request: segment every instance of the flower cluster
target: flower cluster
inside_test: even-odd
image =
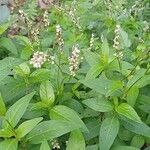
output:
[[[45,10],[43,17],[44,26],[47,27],[49,26],[48,16],[48,12],[49,11]]]
[[[56,63],[54,62],[55,58],[55,56],[50,56],[50,60],[48,61],[51,61],[51,65],[52,64]]]
[[[120,25],[116,25],[115,33],[115,37],[113,41],[114,42],[113,47],[117,50],[119,50],[119,46],[120,42],[119,43],[120,35]]]
[[[34,68],[41,68],[41,67],[48,59],[48,55],[46,53],[37,51],[37,52],[34,53],[30,61],[30,64],[32,64]]]
[[[70,58],[69,56],[69,65],[70,65],[69,69],[72,76],[75,76],[76,74],[76,72],[78,68],[79,62],[80,50],[78,45],[76,45],[72,47],[72,53]]]
[[[80,17],[76,17],[75,14],[76,13],[72,10],[71,9],[68,13],[68,14],[70,17],[72,22],[80,29],[81,29],[80,22],[79,24]],[[74,10],[75,10],[75,9],[74,8]]]
[[[120,47],[120,25],[116,25],[115,33],[115,37],[113,41],[114,42],[113,46],[116,50],[116,53],[115,51],[114,56],[118,58],[118,59],[122,59],[123,55],[123,53]]]
[[[25,12],[22,10],[17,11],[19,12],[19,17],[18,18],[22,20],[26,23],[29,28],[31,28],[32,24],[32,23]]]
[[[60,147],[59,142],[55,139],[51,142],[53,149],[60,149]]]
[[[35,41],[39,46],[39,37],[38,39],[39,33],[40,33],[38,28],[34,28],[34,29],[30,31],[32,32],[30,32],[32,40]]]
[[[57,24],[56,29],[56,33],[57,41],[61,49],[62,51],[64,46],[64,41],[62,35],[62,29],[59,24],[58,26]]]
[[[92,33],[90,41],[90,48],[94,47],[93,46],[94,40],[94,34]]]
[[[137,16],[142,10],[143,12],[144,7],[142,5],[142,0],[136,0],[133,6],[132,6],[130,10],[130,14],[132,14],[133,12],[134,16]]]
[[[105,0],[104,2],[106,6],[106,8],[108,9],[108,13],[110,17],[112,14],[112,4],[110,0]]]

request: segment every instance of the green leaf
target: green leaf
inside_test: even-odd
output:
[[[77,128],[81,128],[82,130],[87,132],[88,130],[87,128],[76,112],[70,108],[62,105],[58,105],[58,106],[53,107],[50,112],[50,118],[56,120],[62,120],[67,121],[71,123],[72,123],[73,126]]]
[[[16,55],[17,55],[18,51],[17,53],[17,49],[15,45],[12,41],[11,39],[4,37],[3,36],[0,40],[0,46],[4,47],[5,49]]]
[[[43,142],[45,140],[51,140],[69,132],[75,130],[75,129],[69,122],[58,120],[51,120],[49,121],[44,121],[40,123],[26,136],[26,140],[33,144],[37,144]]]
[[[150,75],[144,75],[141,79],[137,81],[136,86],[140,88],[144,87],[145,86],[150,84]]]
[[[102,72],[103,68],[100,64],[95,64],[97,65],[93,65],[88,72],[87,72],[85,80],[86,79],[87,80],[95,78]]]
[[[124,116],[129,119],[130,119],[139,123],[143,123],[142,122],[140,118],[136,112],[130,105],[126,103],[123,103],[119,105],[116,109],[117,113]]]
[[[137,97],[138,97],[139,92],[139,88],[136,86],[132,86],[128,92],[127,95],[127,103],[133,107],[135,105]]]
[[[123,86],[121,81],[117,80],[118,81],[108,80],[107,78],[100,76],[99,78],[87,80],[81,80],[80,82],[84,84],[86,86],[92,89],[97,92],[106,96],[110,96],[111,95],[115,92],[123,88],[121,87]]]
[[[66,150],[85,150],[85,143],[84,138],[80,130],[75,130],[71,132],[69,140],[67,144],[67,146]]]
[[[92,66],[100,63],[100,56],[97,56],[99,55],[95,53],[90,51],[88,48],[87,50],[83,50],[84,55],[86,60],[90,66]]]
[[[33,48],[29,45],[27,45],[22,49],[21,56],[20,57],[25,60],[26,60],[30,59],[30,55],[31,56],[33,52]]]
[[[115,117],[111,117],[113,118],[107,118],[103,121],[100,129],[99,142],[99,146],[100,150],[109,150],[113,143],[118,133],[119,129],[119,122],[117,118]]]
[[[0,137],[4,138],[8,138],[14,136],[14,133],[11,131],[7,129],[1,129],[0,132]]]
[[[0,60],[0,67],[1,65],[0,70],[0,81],[2,81],[7,75],[11,74],[11,69],[16,65],[20,64],[21,60],[16,58],[8,57],[7,57],[2,60]]]
[[[88,141],[98,136],[99,134],[100,125],[100,121],[97,119],[89,119],[87,123],[86,124],[87,127],[89,131],[88,133],[84,133],[84,137],[86,141]]]
[[[30,75],[30,79],[32,83],[41,82],[49,80],[50,78],[51,73],[50,70],[46,69],[39,69],[35,71]]]
[[[40,150],[51,150],[49,146],[47,141],[45,141],[47,140],[43,141],[40,147]]]
[[[17,150],[18,146],[18,141],[15,139],[10,139],[6,140],[0,143],[0,150]]]
[[[6,107],[1,94],[0,92],[0,116],[4,116],[6,112]]]
[[[103,112],[108,112],[113,110],[113,106],[112,106],[111,102],[105,99],[104,100],[101,96],[100,100],[99,98],[94,98],[88,99],[83,101],[83,103],[89,107],[90,108],[96,111]]]
[[[122,42],[121,43],[123,48],[126,47],[130,47],[131,46],[131,42],[128,37],[128,34],[122,29],[120,30],[121,40]]]
[[[29,38],[25,37],[27,36],[15,35],[14,38],[18,41],[22,43],[20,44],[31,46],[31,40],[30,42]]]
[[[135,135],[132,139],[131,144],[130,145],[134,147],[141,148],[143,147],[141,146],[143,146],[145,142],[144,137],[139,135]]]
[[[55,99],[55,97],[52,85],[50,81],[44,81],[46,82],[42,82],[40,86],[40,94],[41,100],[49,106],[53,104]]]
[[[127,119],[123,117],[121,117],[122,121],[124,127],[130,131],[135,133],[141,135],[148,137],[150,137],[150,127],[148,126],[144,123],[138,123],[134,121]]]
[[[25,62],[21,64],[20,65],[15,67],[14,70],[16,74],[22,77],[30,76],[29,75],[30,73],[30,69],[28,65],[27,66],[27,62],[26,64]]]
[[[42,121],[43,118],[41,117],[37,118],[35,118],[24,122],[20,125],[19,126],[16,130],[17,136],[18,138],[22,138],[23,137],[31,131],[38,123]]]
[[[116,146],[111,149],[112,150],[140,150],[140,149],[135,147],[129,146]]]
[[[11,100],[14,101],[12,100],[17,100],[19,96],[20,97],[24,96],[27,90],[26,85],[23,79],[16,78],[10,77],[9,76],[7,77],[2,81],[4,82],[0,82],[3,85],[0,85],[0,90],[2,94],[4,99],[5,99],[5,102],[10,102]],[[31,89],[30,89],[31,91],[33,90]]]
[[[90,145],[86,147],[86,150],[98,150],[98,145]]]
[[[102,60],[103,58],[102,63],[104,63],[104,65],[107,65],[109,60],[109,46],[106,38],[103,37],[102,42],[103,40],[102,47],[102,56],[103,54]]]
[[[135,82],[136,84],[144,75],[146,71],[146,69],[141,69],[137,70],[134,76],[128,81],[127,86],[129,88],[133,85],[135,84],[136,86]]]
[[[0,24],[0,35],[4,33],[2,32],[5,32],[9,26],[11,24],[7,23],[3,23],[5,24]]]
[[[10,107],[6,113],[5,117],[6,121],[5,119],[3,123],[3,128],[8,128],[10,123],[12,127],[15,127],[25,112],[28,106],[30,101],[34,95],[36,93],[34,92],[31,93],[25,96],[19,100],[14,104]],[[9,125],[8,123],[9,121]]]

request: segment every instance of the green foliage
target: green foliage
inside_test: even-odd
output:
[[[51,150],[47,142],[48,141],[43,141],[41,145],[40,150]]]
[[[72,124],[72,126],[76,127],[74,128],[79,128],[85,131],[87,131],[87,128],[86,127],[78,115],[75,111],[65,106],[61,105],[53,107],[50,111],[50,118],[56,120],[63,120],[68,122]]]
[[[99,145],[100,149],[102,149],[109,150],[115,139],[118,133],[119,129],[119,122],[117,118],[115,117],[110,117],[112,118],[107,118],[104,120],[103,120],[100,130],[99,141]]]
[[[93,99],[95,98],[88,99],[83,101],[83,103],[89,107],[90,108],[96,111],[104,112],[108,112],[113,110],[113,106],[112,105],[108,100],[104,99],[103,98],[102,96],[100,99]]]
[[[75,130],[71,132],[69,140],[67,144],[67,146],[66,150],[81,150],[79,149],[85,150],[85,143],[84,138],[80,130]]]
[[[80,0],[76,1],[64,0],[50,0],[46,1],[42,0],[1,0],[0,3],[0,150],[48,150],[52,149],[71,150],[140,150],[138,149],[148,150],[150,143],[150,75],[150,21],[149,16],[150,4],[149,0],[106,0],[102,1],[98,0]]]

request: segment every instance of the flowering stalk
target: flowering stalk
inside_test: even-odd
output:
[[[94,34],[92,33],[90,41],[90,48],[92,48],[95,40],[94,38]]]
[[[113,41],[114,42],[113,47],[116,49],[116,53],[115,51],[114,56],[118,58],[118,59],[122,59],[123,55],[123,54],[120,47],[120,25],[116,25],[115,33],[115,37]]]
[[[38,46],[39,44],[39,36],[38,38],[40,31],[39,33],[39,29],[37,28],[33,28],[35,29],[31,30],[31,32],[30,32],[32,40],[36,42],[37,44]]]
[[[61,51],[63,51],[64,45],[64,41],[62,35],[62,29],[59,24],[58,26],[57,24],[56,29],[56,34],[57,42],[60,47]]]
[[[78,47],[78,45],[76,45],[72,47],[72,53],[70,57],[69,58],[69,65],[70,65],[69,69],[72,76],[75,76],[76,74],[76,72],[78,69],[79,62],[80,50]]]
[[[31,28],[32,27],[32,23],[25,12],[22,10],[17,11],[19,12],[19,17],[17,18],[21,19],[27,24],[28,28]]]
[[[49,11],[45,10],[43,17],[44,26],[47,27],[49,26],[48,16],[48,12]]]

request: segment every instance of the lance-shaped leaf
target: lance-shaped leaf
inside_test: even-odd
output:
[[[51,120],[49,121],[45,121],[40,123],[26,136],[26,140],[30,142],[30,143],[37,144],[43,142],[45,140],[51,140],[60,136],[62,136],[62,135],[74,130],[75,128],[73,125],[66,121],[56,120]]]
[[[16,131],[17,135],[18,138],[22,138],[23,137],[31,131],[38,123],[42,121],[43,118],[41,117],[33,119],[23,122],[21,125],[20,124]]]
[[[131,146],[116,146],[111,149],[112,150],[139,150],[141,149]]]
[[[0,92],[0,116],[4,116],[6,112],[6,109],[2,96]]]
[[[117,118],[115,117],[111,117],[113,118],[107,118],[103,121],[101,126],[100,128],[99,143],[100,150],[109,150],[113,143],[118,133],[119,129],[119,122]]]
[[[109,101],[105,99],[100,98],[102,99],[100,99],[96,98],[93,98],[85,100],[82,102],[90,108],[96,111],[103,112],[108,112],[113,110],[113,106],[110,101]]]
[[[16,55],[17,55],[18,51],[17,53],[17,49],[15,45],[12,41],[11,39],[3,37],[3,38],[0,39],[1,46],[5,48],[7,50]]]
[[[44,83],[43,81],[40,87],[40,96],[42,101],[49,106],[53,104],[55,97],[54,93],[53,88],[50,81],[45,81]]]
[[[85,141],[81,131],[79,130],[75,130],[71,132],[69,140],[67,144],[67,146],[66,150],[85,150]]]
[[[7,75],[11,74],[11,70],[15,65],[20,64],[21,60],[16,58],[8,57],[7,57],[2,60],[0,60],[0,67],[1,65],[0,70],[0,81],[2,81]]]
[[[11,23],[3,23],[5,24],[0,24],[0,35],[4,32],[6,31],[10,24]]]
[[[0,150],[17,150],[18,146],[18,141],[15,139],[8,139],[10,140],[6,140],[0,143]]]
[[[140,135],[142,135],[150,138],[150,127],[146,125],[146,124],[142,122],[141,124],[141,122],[139,123],[132,120],[128,119],[124,117],[121,117],[123,126],[130,131]]]
[[[136,112],[130,105],[126,103],[123,103],[119,105],[116,109],[117,113],[126,117],[127,118],[139,123],[143,123],[142,122],[140,118]]]
[[[128,92],[127,95],[127,103],[133,107],[135,105],[137,97],[138,97],[139,92],[139,88],[136,86],[132,86]]]
[[[54,120],[60,120],[69,121],[67,122],[72,123],[73,126],[77,128],[79,128],[86,132],[89,130],[87,128],[76,112],[70,108],[62,105],[58,105],[51,109],[50,114],[50,118]]]
[[[0,137],[4,138],[8,138],[14,136],[14,134],[11,130],[5,129],[1,129],[0,132]]]
[[[45,141],[47,140],[43,141],[40,147],[40,150],[51,150],[49,146],[47,141]]]
[[[3,122],[3,128],[6,128],[10,126],[11,125],[13,127],[15,127],[25,112],[27,108],[30,101],[35,93],[36,92],[33,92],[25,96],[19,100],[9,108],[7,112],[6,111],[5,120]]]
[[[108,96],[112,95],[112,94],[121,89],[122,89],[122,85],[123,86],[121,82],[122,81],[117,80],[117,81],[110,80],[105,77],[101,76],[99,78],[87,80],[81,80],[82,83],[86,86],[101,94]]]

